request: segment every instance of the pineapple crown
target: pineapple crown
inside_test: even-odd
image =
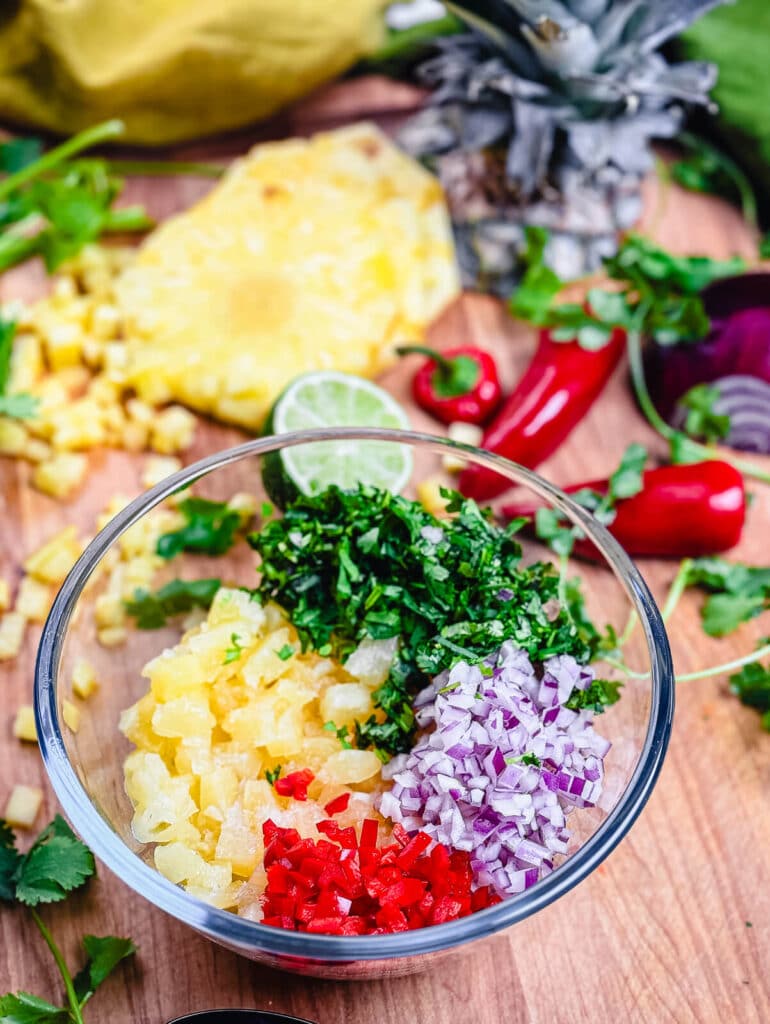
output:
[[[715,68],[702,62],[669,63],[656,49],[722,0],[448,0],[446,7],[461,19],[469,31],[436,40],[437,53],[418,67],[418,79],[432,90],[427,106],[403,130],[401,142],[417,155],[435,155],[458,150],[473,152],[506,144],[505,178],[507,186],[521,201],[562,188],[558,168],[566,162],[591,174],[610,163],[621,173],[642,174],[650,167],[649,139],[675,135],[680,126],[683,103],[709,105],[708,93],[716,78]]]

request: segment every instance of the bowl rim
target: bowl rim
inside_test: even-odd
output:
[[[339,963],[390,959],[435,952],[490,935],[525,919],[567,893],[595,869],[621,841],[643,809],[658,778],[671,732],[674,704],[674,679],[671,653],[662,617],[639,570],[614,538],[589,513],[543,477],[496,454],[439,436],[413,431],[360,427],[333,427],[262,437],[208,456],[171,475],[129,503],[90,542],[62,584],[43,629],[35,667],[34,700],[37,731],[44,765],[64,812],[100,860],[130,888],[173,917],[234,950],[274,955],[285,966],[289,960]],[[647,730],[634,772],[615,807],[584,844],[549,875],[517,896],[452,922],[395,934],[366,936],[340,936],[296,932],[270,927],[200,901],[166,879],[131,850],[95,808],[66,753],[56,703],[56,676],[70,617],[89,577],[105,553],[125,530],[173,493],[230,464],[287,447],[315,442],[339,440],[388,441],[432,449],[438,453],[452,450],[531,489],[582,528],[601,553],[628,596],[639,617],[650,657],[651,693]]]

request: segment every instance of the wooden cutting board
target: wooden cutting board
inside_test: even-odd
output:
[[[221,949],[151,907],[105,870],[86,891],[49,916],[70,963],[78,961],[78,944],[85,933],[131,935],[141,948],[136,962],[117,971],[88,1007],[87,1021],[157,1024],[186,1011],[221,1006],[283,1010],[326,1024],[346,1024],[364,1018],[383,1024],[609,1024],[622,1020],[658,1024],[754,1024],[770,1021],[770,990],[766,968],[770,954],[770,736],[761,730],[758,715],[738,703],[723,678],[680,685],[673,739],[658,786],[636,826],[612,856],[577,889],[531,919],[425,975],[376,983],[335,983],[297,978],[268,971]],[[23,556],[65,524],[74,521],[87,530],[111,493],[138,482],[141,460],[116,452],[95,453],[86,489],[67,506],[30,490],[26,464],[0,459],[2,574],[16,580]],[[564,483],[606,474],[632,439],[662,449],[630,399],[624,370],[620,370],[588,417],[542,470],[553,481]],[[649,183],[644,228],[672,249],[722,257],[738,251],[751,256],[751,241],[737,213],[723,203]],[[414,105],[417,93],[409,88],[371,78],[331,87],[265,130],[273,134],[304,132],[364,116],[375,116],[386,128]],[[40,628],[30,628],[22,658],[0,669],[0,809],[15,782],[43,785],[47,793],[41,824],[57,809],[36,748],[14,741],[11,730],[16,705],[31,701],[34,657]],[[511,385],[534,349],[534,333],[510,321],[500,303],[469,294],[447,311],[433,332],[440,344],[474,341],[494,348]],[[0,992],[22,989],[57,1000],[61,991],[52,960],[23,911],[0,908]],[[719,643],[703,636],[697,616],[697,599],[689,594],[671,624],[671,638],[677,669],[684,673],[741,655],[770,630],[767,616]],[[144,201],[157,218],[186,207],[211,185],[194,179],[132,181],[128,199]],[[734,558],[767,565],[770,491],[757,484],[745,537]],[[39,268],[28,267],[0,277],[0,298],[38,295],[46,283]],[[210,423],[201,427],[189,461],[242,439],[239,432]],[[243,134],[185,152],[195,157],[230,156],[242,151],[264,132]],[[641,568],[657,596],[665,592],[676,567],[660,561],[645,561]],[[408,394],[403,372],[393,372],[386,382],[400,397]],[[415,411],[414,425],[436,429]]]

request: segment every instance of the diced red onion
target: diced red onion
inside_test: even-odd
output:
[[[570,836],[565,817],[576,807],[594,806],[602,792],[603,762],[611,744],[594,731],[592,710],[573,711],[563,706],[575,688],[586,689],[594,679],[593,671],[566,655],[549,658],[538,673],[525,652],[508,641],[481,666],[461,662],[435,679],[416,699],[420,725],[428,729],[410,753],[394,758],[382,772],[394,785],[379,798],[379,812],[410,831],[423,830],[439,843],[470,852],[476,885],[491,885],[503,897],[521,892],[553,869],[554,857],[566,855]],[[521,760],[526,753],[538,757],[540,765],[528,764]]]

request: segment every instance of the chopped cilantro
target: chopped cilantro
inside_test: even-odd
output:
[[[223,665],[227,665],[240,659],[243,652],[243,648],[236,633],[231,633],[231,646],[226,649]]]
[[[264,774],[267,781],[271,786],[274,786],[276,781],[280,778],[282,767],[279,763],[274,769],[266,769]]]
[[[551,612],[560,590],[559,574],[551,563],[521,564],[521,548],[512,535],[520,526],[500,527],[472,501],[445,490],[450,518],[439,521],[417,502],[367,485],[348,492],[332,486],[315,496],[300,496],[286,508],[283,519],[270,521],[248,539],[260,556],[262,577],[257,591],[263,600],[274,600],[288,611],[304,645],[320,652],[332,643],[343,659],[365,637],[380,639],[399,636],[402,642],[387,679],[373,694],[385,721],[373,716],[356,726],[356,743],[362,747],[372,747],[385,757],[409,748],[414,727],[411,696],[432,677],[462,659],[481,660],[511,638],[538,661],[558,653],[572,654],[581,662],[589,661],[599,637],[595,630],[559,604]],[[443,535],[438,544],[429,542],[422,535],[426,527],[439,527]],[[500,590],[510,591],[510,600],[500,601]]]
[[[528,752],[520,755],[510,756],[505,758],[506,764],[514,764],[521,763],[529,766],[540,767],[542,763],[541,759],[533,753]]]
[[[74,1021],[83,1022],[82,1008],[120,962],[137,951],[131,939],[86,935],[83,940],[88,962],[73,978],[49,929],[35,909],[39,904],[58,902],[83,885],[96,872],[92,852],[77,838],[64,820],[58,815],[40,834],[25,855],[16,850],[14,834],[5,822],[0,821],[0,899],[25,905],[54,957],[66,989],[68,1006],[62,1007],[26,992],[0,996],[0,1020],[14,1024],[67,1024]]]
[[[273,515],[274,511],[274,506],[270,502],[264,501],[261,505],[261,515],[263,518],[267,518]]]
[[[692,388],[680,399],[680,403],[687,409],[685,428],[686,433],[692,437],[703,440],[709,443],[714,443],[726,437],[730,429],[730,416],[716,413],[714,407],[720,396],[719,388],[706,384],[698,384]]]
[[[343,726],[339,727],[332,721],[327,721],[323,727],[326,731],[333,732],[338,738],[343,749],[351,749],[353,745],[349,742],[348,735],[349,735],[347,727]]]
[[[208,609],[221,585],[221,580],[214,577],[192,581],[174,579],[153,593],[141,588],[136,590],[132,599],[125,602],[125,606],[129,615],[135,618],[137,627],[141,629],[155,629],[165,626],[168,618],[190,611],[196,607]]]
[[[291,644],[287,643],[275,652],[279,659],[286,661],[290,659],[294,654],[294,648]]]
[[[592,709],[597,714],[604,712],[606,706],[616,703],[620,697],[620,688],[623,683],[619,681],[596,679],[584,690],[574,689],[564,706],[572,710]]]
[[[243,521],[239,512],[229,507],[226,503],[194,497],[187,499],[180,503],[179,510],[186,520],[185,525],[175,531],[164,534],[158,539],[156,551],[161,557],[168,560],[184,551],[202,553],[214,556],[221,555],[227,552],[235,542],[237,532]]]

